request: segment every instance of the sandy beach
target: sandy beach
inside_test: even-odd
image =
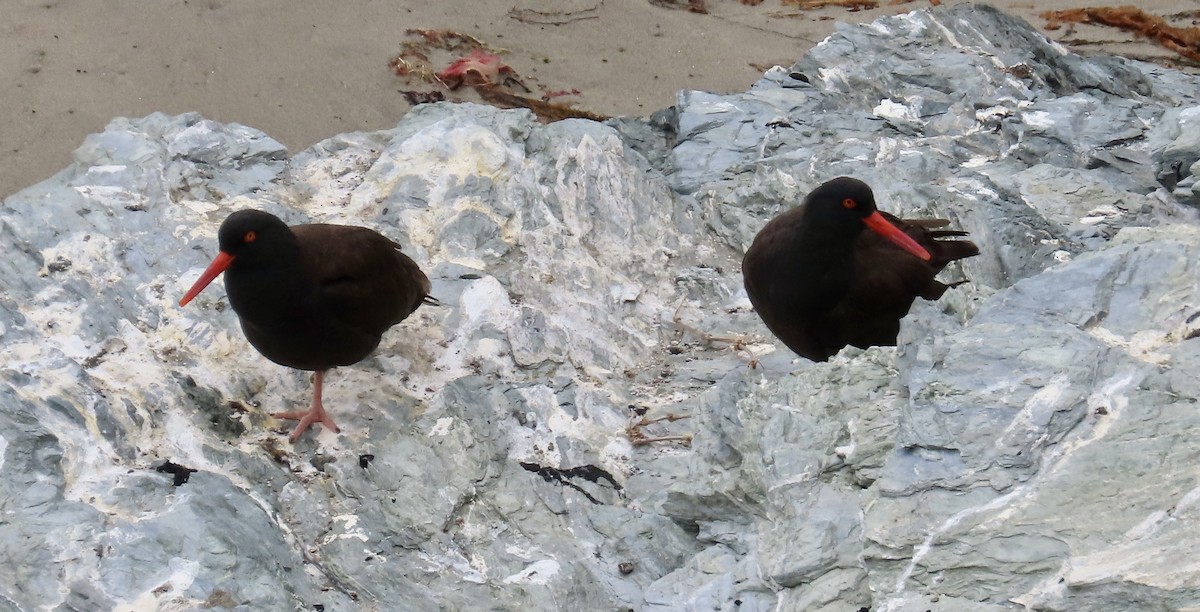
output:
[[[708,0],[705,14],[688,11],[686,0],[518,0],[507,2],[345,0],[339,3],[279,0],[173,0],[155,3],[114,0],[86,2],[6,0],[0,30],[0,73],[8,85],[0,91],[0,197],[51,176],[70,162],[72,152],[89,133],[100,132],[112,117],[196,111],[211,119],[260,128],[296,152],[324,138],[347,131],[384,129],[393,126],[411,106],[400,92],[407,86],[389,67],[413,29],[448,30],[471,36],[502,52],[502,59],[536,92],[577,92],[554,99],[602,115],[643,115],[672,104],[678,90],[743,91],[770,65],[790,65],[843,22],[860,22],[928,7],[929,0],[856,11],[834,6],[804,11],[769,0],[752,7],[733,0]],[[1089,6],[1087,2],[1062,0],[1040,3],[1005,1],[996,4],[1083,53],[1110,53],[1169,62],[1176,55],[1112,28],[1079,25],[1048,32],[1038,13],[1046,9]],[[1156,15],[1172,15],[1200,8],[1198,0],[1145,0],[1139,7]]]

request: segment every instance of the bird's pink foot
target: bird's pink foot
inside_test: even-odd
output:
[[[301,412],[282,412],[272,413],[272,416],[279,419],[299,421],[288,437],[290,442],[296,442],[312,424],[319,423],[336,433],[341,431],[321,405],[315,405],[307,411]]]
[[[304,412],[285,412],[271,413],[274,418],[299,421],[289,436],[289,441],[294,444],[312,423],[319,423],[328,429],[336,433],[340,432],[339,428],[328,415],[323,407],[322,400],[323,383],[325,371],[315,371],[314,378],[313,400],[309,410]]]

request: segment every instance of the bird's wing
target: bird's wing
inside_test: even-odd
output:
[[[399,244],[370,229],[359,227],[318,224],[293,227],[301,246],[303,261],[306,271],[318,286],[316,297],[323,312],[346,325],[377,335],[410,315],[430,292],[430,282],[414,261],[401,252]]]

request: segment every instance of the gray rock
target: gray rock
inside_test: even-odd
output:
[[[1200,607],[1197,400],[1200,395],[1200,229],[1192,213],[1198,77],[1119,58],[1083,59],[1047,41],[1025,24],[986,7],[956,5],[842,28],[789,69],[775,68],[744,94],[680,93],[679,104],[646,120],[536,122],[527,112],[451,104],[418,107],[391,131],[337,136],[293,155],[256,130],[190,115],[119,119],[84,143],[70,168],[5,200],[0,222],[0,557],[0,601],[12,609],[324,609],[973,610],[1186,609]],[[330,375],[325,400],[344,430],[311,434],[289,447],[268,413],[307,399],[308,375],[275,366],[249,349],[217,284],[184,310],[175,303],[215,251],[215,230],[228,211],[262,208],[289,220],[367,224],[394,238],[427,270],[443,308],[426,307],[388,334],[374,357]],[[847,349],[825,364],[801,361],[774,342],[751,310],[740,282],[739,256],[761,226],[817,184],[842,173],[871,182],[884,210],[945,217],[969,231],[984,253],[945,272],[946,280],[969,279],[937,302],[917,304],[903,323],[899,348]],[[179,485],[154,469],[168,460],[197,471]]]
[[[1180,187],[1189,188],[1196,180],[1197,174],[1193,167],[1200,162],[1200,107],[1194,106],[1164,115],[1165,130],[1171,140],[1158,152],[1157,167],[1157,178],[1169,189]],[[1180,200],[1192,205],[1200,204],[1200,200],[1193,198],[1190,193],[1191,189],[1186,189],[1188,195],[1180,197],[1177,189],[1176,194]]]

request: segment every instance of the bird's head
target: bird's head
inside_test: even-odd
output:
[[[247,209],[231,213],[222,224],[218,232],[218,242],[220,251],[229,255],[233,258],[246,259],[254,258],[258,254],[274,248],[291,235],[291,231],[283,221],[272,214],[257,210]]]
[[[219,252],[199,278],[180,301],[179,306],[185,306],[209,284],[236,261],[243,262],[253,261],[287,243],[292,236],[291,231],[285,223],[274,215],[262,211],[246,209],[230,214],[222,224],[218,233]]]
[[[930,253],[880,214],[877,208],[872,190],[865,182],[849,177],[838,177],[819,186],[808,195],[805,205],[809,215],[815,215],[823,226],[834,228],[840,227],[849,233],[857,234],[864,227],[887,239],[906,251],[925,261],[932,259]]]

